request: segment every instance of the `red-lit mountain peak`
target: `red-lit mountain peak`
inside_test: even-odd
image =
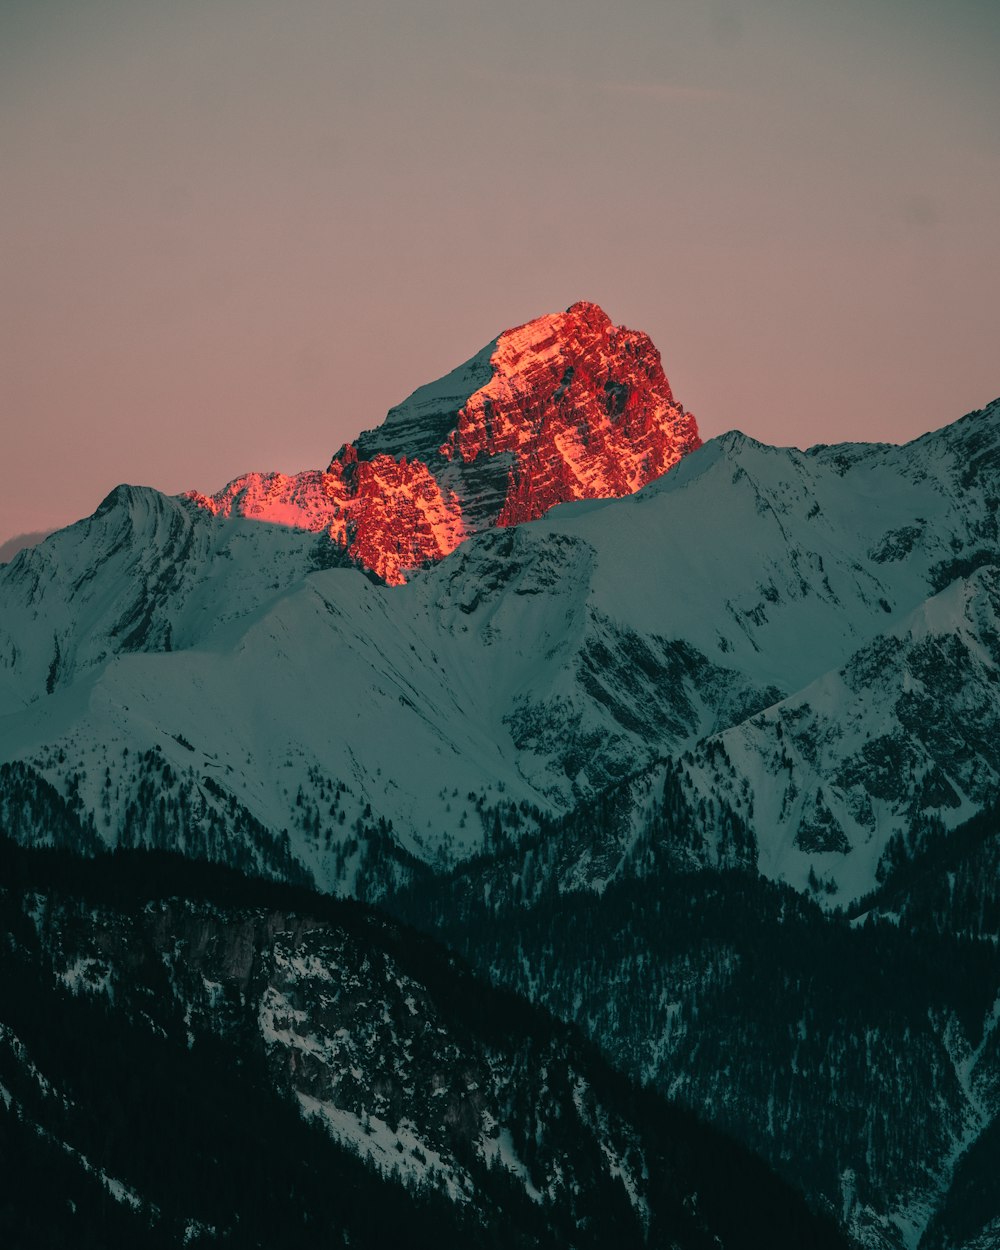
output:
[[[546,316],[501,334],[492,355],[493,377],[472,395],[458,415],[457,426],[441,450],[448,459],[457,455],[467,464],[481,455],[513,454],[506,498],[495,522],[504,525],[535,519],[559,502],[576,499],[625,495],[659,476],[700,443],[694,418],[675,403],[656,349],[647,335],[615,325],[597,304],[579,302],[563,313]]]
[[[213,497],[189,496],[212,512],[247,516],[329,534],[349,555],[393,585],[403,582],[408,571],[448,554],[465,536],[484,528],[536,519],[561,501],[629,494],[663,473],[701,443],[694,418],[674,401],[656,349],[647,335],[614,325],[599,306],[581,301],[562,313],[547,315],[502,333],[495,342],[446,377],[419,390],[390,412],[382,425],[341,448],[326,469],[292,476],[249,473]]]

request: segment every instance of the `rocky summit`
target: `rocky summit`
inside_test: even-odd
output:
[[[545,315],[508,331],[447,376],[419,389],[389,413],[383,424],[340,448],[326,468],[297,474],[249,473],[234,480],[213,497],[192,492],[189,498],[214,514],[234,515],[324,533],[353,560],[390,584],[401,584],[409,571],[449,554],[466,537],[483,529],[535,520],[563,501],[629,495],[665,472],[701,443],[694,417],[674,400],[657,350],[646,334],[615,325],[598,305],[579,301],[563,313]]]

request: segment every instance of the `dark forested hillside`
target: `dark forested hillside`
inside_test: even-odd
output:
[[[0,964],[0,1075],[5,1175],[23,1180],[0,1204],[5,1244],[172,1246],[520,1246],[837,1247],[838,1234],[744,1147],[612,1071],[576,1032],[523,999],[488,986],[440,947],[367,908],[156,853],[126,852],[85,861],[59,851],[24,851],[7,840],[0,845],[3,954]]]
[[[558,835],[549,835],[397,895],[389,906],[407,919],[439,933],[493,980],[521,991],[582,1028],[621,1069],[690,1106],[751,1145],[815,1199],[821,1198],[868,1244],[914,1245],[950,1185],[957,1158],[981,1136],[988,1155],[988,1128],[1000,1105],[1000,956],[996,940],[998,861],[995,808],[953,835],[926,841],[922,856],[902,862],[886,884],[881,904],[852,919],[825,912],[809,898],[745,869],[680,871],[677,850],[684,837],[653,843],[601,891],[557,889],[558,872],[546,870]]]

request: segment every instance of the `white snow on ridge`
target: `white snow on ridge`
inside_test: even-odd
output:
[[[395,1175],[411,1188],[431,1186],[442,1189],[453,1202],[469,1202],[474,1195],[471,1178],[432,1149],[416,1132],[416,1126],[404,1120],[394,1130],[376,1116],[361,1118],[345,1109],[296,1090],[296,1096],[305,1117],[319,1119],[330,1134],[338,1141],[350,1147],[361,1157],[375,1166],[386,1176]]]

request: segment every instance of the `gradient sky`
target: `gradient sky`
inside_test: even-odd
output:
[[[213,491],[244,470],[314,467],[418,385],[450,369],[507,327],[586,298],[654,338],[677,397],[696,414],[705,437],[736,426],[765,441],[797,445],[855,439],[907,440],[1000,395],[1000,4],[931,0],[615,0],[7,0],[0,0],[0,131],[3,184],[0,538],[86,516],[118,481]]]

